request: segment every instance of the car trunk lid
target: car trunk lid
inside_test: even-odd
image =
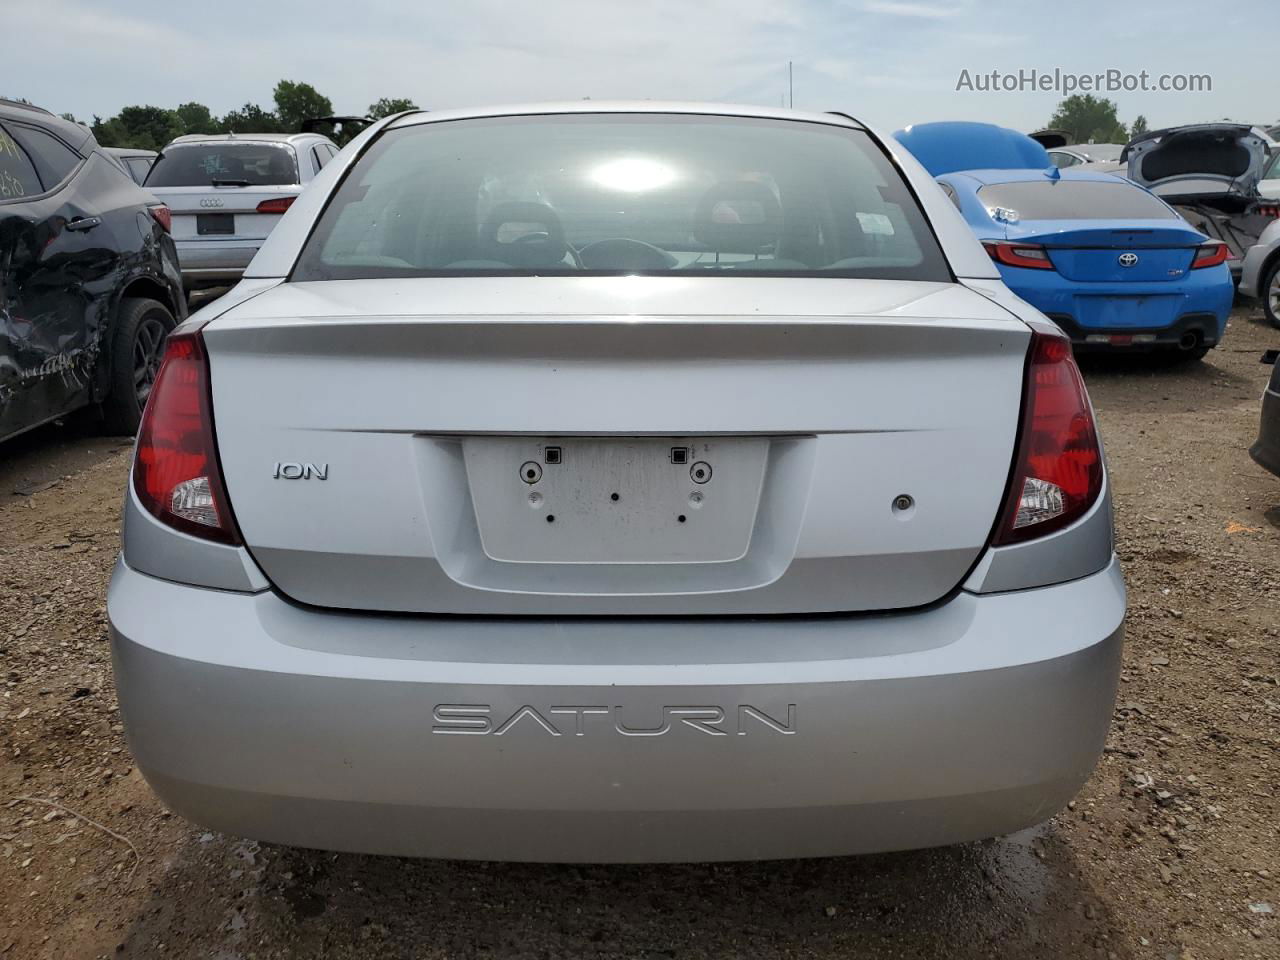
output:
[[[988,542],[1008,479],[1017,430],[1028,329],[1004,310],[960,284],[832,279],[607,277],[384,280],[286,283],[237,307],[206,328],[219,447],[229,495],[247,547],[277,588],[300,602],[339,608],[461,614],[753,614],[882,610],[931,604],[958,586]]]
[[[1205,124],[1156,132],[1128,145],[1121,159],[1127,163],[1128,178],[1170,201],[1193,201],[1227,196],[1254,198],[1268,158],[1268,143],[1249,126],[1234,124]]]
[[[1068,279],[1081,282],[1122,283],[1174,282],[1185,278],[1199,246],[1205,242],[1204,236],[1180,221],[1172,219],[1145,223],[1094,221],[1079,229],[1058,229],[1059,224],[1024,222],[1008,227],[1008,240],[1044,246],[1056,271]]]

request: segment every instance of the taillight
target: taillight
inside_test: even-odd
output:
[[[259,213],[270,214],[282,214],[287,211],[297,197],[289,196],[264,200],[257,205],[256,210]]]
[[[187,534],[236,546],[240,541],[222,481],[213,432],[208,362],[201,337],[197,331],[169,336],[163,361],[144,411],[139,430],[133,476],[135,492],[144,507],[160,521]]]
[[[172,216],[170,208],[166,205],[162,204],[157,204],[147,207],[152,217],[166,233],[171,233],[172,227]]]
[[[1057,331],[1035,329],[1027,361],[1023,417],[1010,493],[993,542],[999,546],[1036,538],[1065,527],[1085,514],[1100,496],[1103,480],[1103,461],[1087,393],[1072,354],[1071,343]]]
[[[1256,208],[1256,212],[1261,216],[1273,218],[1280,218],[1280,204],[1261,204]]]
[[[1219,241],[1212,241],[1198,247],[1191,269],[1199,269],[1218,266],[1230,260],[1230,250],[1226,243]]]
[[[1048,270],[1055,269],[1044,247],[1039,245],[989,241],[984,241],[983,244],[989,255],[995,262],[1009,266]]]

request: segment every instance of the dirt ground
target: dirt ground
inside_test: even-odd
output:
[[[1130,589],[1126,666],[1108,746],[1095,775],[1070,808],[1039,829],[989,842],[895,855],[781,863],[639,867],[572,867],[414,861],[274,848],[206,832],[165,811],[134,769],[119,726],[105,621],[104,590],[118,544],[118,505],[128,469],[128,444],[50,428],[0,448],[0,898],[0,958],[171,958],[250,960],[271,958],[490,957],[769,958],[773,957],[1280,958],[1280,483],[1248,460],[1267,370],[1257,360],[1280,336],[1245,309],[1236,313],[1224,344],[1203,363],[1174,369],[1137,362],[1090,365],[1086,373],[1102,424],[1116,493],[1119,545]]]

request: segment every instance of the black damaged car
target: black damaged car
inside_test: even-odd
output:
[[[0,99],[0,441],[85,407],[99,412],[106,431],[120,435],[135,432],[163,353],[164,337],[186,314],[176,250],[169,232],[169,210],[140,188],[100,147],[86,128],[29,105]]]

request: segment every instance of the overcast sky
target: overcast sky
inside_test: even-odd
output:
[[[195,99],[220,114],[250,101],[270,106],[272,86],[280,77],[309,82],[331,98],[337,111],[361,113],[380,96],[405,96],[428,108],[590,97],[716,100],[781,105],[787,93],[787,60],[793,61],[796,107],[843,111],[886,129],[934,119],[981,119],[1030,130],[1045,124],[1062,94],[957,92],[961,72],[1051,70],[1210,74],[1212,93],[1114,93],[1124,123],[1144,113],[1153,127],[1227,117],[1261,123],[1280,120],[1275,60],[1275,0],[1163,0],[1155,14],[1132,0],[556,0],[251,0],[3,0],[4,50],[0,95],[25,97],[56,112],[109,116],[130,103],[170,107]]]

